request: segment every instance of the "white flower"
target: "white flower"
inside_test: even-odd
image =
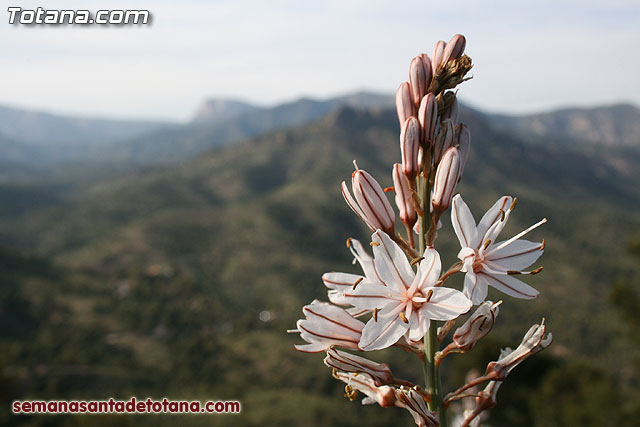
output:
[[[347,348],[357,349],[364,323],[356,319],[346,311],[341,308],[325,302],[314,300],[312,303],[303,307],[303,312],[306,318],[298,320],[296,329],[288,332],[299,332],[302,338],[310,344],[302,345],[295,345],[296,349],[303,352],[319,352],[324,351],[334,346],[339,346]]]
[[[541,268],[528,272],[522,270],[536,261],[544,251],[544,244],[520,239],[524,235],[547,221],[544,219],[506,241],[494,243],[499,234],[505,226],[509,216],[515,205],[515,200],[509,196],[503,196],[488,210],[477,226],[468,207],[459,194],[452,199],[452,225],[462,248],[457,256],[464,264],[461,271],[466,272],[464,287],[464,294],[471,299],[476,306],[486,299],[489,285],[506,294],[517,298],[530,299],[537,297],[539,291],[512,276],[518,274],[537,274]]]
[[[388,365],[374,362],[365,358],[332,348],[326,351],[327,355],[324,360],[325,365],[336,370],[348,373],[368,375],[373,381],[375,386],[389,385],[394,379],[391,371]]]
[[[383,231],[377,230],[372,237],[375,269],[382,283],[364,280],[354,289],[344,290],[345,301],[358,308],[374,310],[374,314],[364,328],[359,345],[362,350],[374,350],[388,347],[396,343],[405,333],[409,341],[416,342],[422,339],[429,327],[429,320],[450,320],[468,311],[471,307],[471,301],[460,292],[453,289],[433,286],[439,279],[441,264],[439,255],[433,247],[427,248],[415,274],[402,249]]]

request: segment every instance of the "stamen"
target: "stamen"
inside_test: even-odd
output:
[[[348,237],[346,241],[346,245],[349,249],[351,246],[351,242],[353,239],[352,237]]]
[[[500,220],[502,223],[505,219],[505,211],[502,209],[500,209],[501,218]]]
[[[546,243],[545,239],[542,239],[542,241],[541,246],[539,250],[541,250],[541,251],[545,249]]]
[[[491,243],[491,239],[487,239],[484,243],[483,248],[483,250],[486,250],[487,248]],[[504,216],[504,211],[503,214]]]
[[[522,274],[522,272],[517,270],[508,270],[505,272],[509,275],[517,275]]]
[[[348,398],[350,401],[354,401],[356,398],[358,394],[358,391],[353,389],[350,385],[346,385],[345,388],[345,393],[344,397]]]
[[[542,266],[538,268],[534,270],[533,270],[528,274],[533,275],[540,273],[543,269],[544,267]]]
[[[380,246],[380,243],[378,242],[370,242],[370,246]]]
[[[408,320],[405,315],[404,312],[400,312],[399,315],[400,319],[406,324],[408,323]]]
[[[418,263],[424,259],[425,258],[421,256],[421,257],[415,259],[410,262],[410,265],[413,266]]]
[[[433,289],[429,289],[429,291],[427,293],[426,298],[426,302],[429,302],[433,294]]]
[[[353,285],[352,289],[355,290],[358,284],[360,284],[364,279],[364,277],[361,277],[356,280],[356,281]]]
[[[518,199],[516,198],[518,197],[514,197],[511,205],[509,208],[510,211],[513,211],[515,208],[517,204]]]
[[[389,192],[395,192],[395,188],[393,187],[387,187],[382,190],[386,193]]]
[[[377,322],[378,312],[379,312],[379,308],[375,308],[373,312],[373,318],[374,322]]]
[[[519,233],[511,238],[503,242],[499,245],[492,248],[489,252],[484,255],[487,256],[494,252],[507,246],[516,240],[543,224],[547,222],[547,218],[543,218],[542,220],[523,231]]]

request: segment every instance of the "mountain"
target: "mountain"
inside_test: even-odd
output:
[[[300,338],[283,334],[301,314],[301,306],[314,298],[327,299],[320,277],[326,270],[358,272],[344,243],[349,235],[366,241],[371,233],[343,202],[339,183],[351,177],[353,158],[385,187],[391,184],[390,165],[400,159],[397,118],[393,111],[338,107],[321,119],[303,126],[277,130],[228,146],[212,148],[183,163],[131,169],[100,180],[78,180],[80,186],[45,199],[50,187],[16,189],[16,183],[3,183],[0,194],[0,246],[36,256],[12,258],[0,250],[0,263],[28,266],[17,272],[21,293],[2,304],[5,309],[16,301],[29,308],[28,325],[39,325],[30,337],[2,337],[8,350],[0,361],[8,380],[20,385],[12,398],[36,395],[40,397],[157,395],[191,398],[241,399],[244,413],[233,420],[233,425],[390,425],[401,413],[353,404],[339,398],[344,392],[317,357],[297,353],[291,348]],[[574,397],[572,384],[594,365],[613,376],[628,371],[633,354],[625,337],[617,333],[617,314],[606,302],[610,284],[619,273],[632,274],[635,261],[625,252],[629,232],[640,229],[640,150],[614,146],[607,150],[569,145],[534,145],[523,142],[521,132],[497,131],[484,114],[464,108],[461,115],[472,131],[472,149],[459,190],[477,218],[502,194],[516,195],[520,201],[501,237],[508,238],[544,216],[550,221],[527,237],[547,240],[543,273],[526,279],[542,293],[535,302],[514,300],[492,292],[491,297],[504,299],[490,351],[478,347],[469,356],[479,364],[496,357],[499,347],[517,345],[526,329],[544,316],[556,340],[551,348],[519,368],[498,395],[501,402],[515,398],[515,403],[492,413],[492,425],[544,425],[537,412],[565,410],[566,401],[557,402],[558,386]],[[437,243],[445,266],[454,262],[459,248],[446,216]],[[412,355],[390,355],[391,368],[400,376],[421,379]],[[444,364],[446,388],[469,368],[455,357]],[[140,418],[140,424],[174,424],[176,419]],[[229,424],[228,418],[214,418],[206,422]],[[12,208],[18,194],[25,192],[21,203]],[[387,360],[387,353],[372,355],[375,360]],[[589,382],[587,395],[600,386]],[[579,372],[566,382],[565,372]],[[581,412],[586,403],[580,398],[577,405]],[[318,105],[306,102],[309,112]],[[598,370],[593,377],[608,378]],[[33,278],[27,273],[41,267]],[[451,285],[462,286],[459,277]]]
[[[379,109],[394,105],[392,96],[363,92],[356,93],[324,100],[303,98],[269,107],[259,107],[239,101],[219,99],[209,100],[204,104],[191,122],[184,126],[160,130],[141,135],[137,137],[96,148],[90,154],[91,159],[103,162],[149,165],[167,163],[184,160],[194,156],[209,148],[223,146],[271,131],[303,125],[319,119],[343,106],[349,106],[359,109]]]
[[[517,132],[547,143],[589,143],[610,146],[640,146],[640,109],[630,104],[618,104],[609,106],[589,108],[569,108],[543,113],[519,116],[497,115],[490,115],[489,120],[498,129]]]

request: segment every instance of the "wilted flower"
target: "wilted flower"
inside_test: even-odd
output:
[[[497,315],[499,311],[500,302],[496,303],[489,301],[484,301],[477,309],[467,320],[463,325],[456,330],[453,336],[453,341],[458,349],[465,351],[471,350],[479,340],[488,334],[493,327]]]
[[[541,268],[528,272],[522,270],[537,260],[544,251],[544,243],[535,243],[519,238],[547,221],[544,219],[506,241],[494,243],[499,234],[505,226],[509,216],[515,205],[515,200],[509,196],[501,197],[487,212],[477,226],[468,207],[459,194],[453,198],[451,216],[453,227],[462,248],[457,257],[463,261],[462,271],[466,273],[463,292],[477,305],[486,299],[489,285],[506,294],[517,298],[530,299],[538,296],[538,291],[513,276],[519,274],[537,274]]]
[[[440,424],[438,414],[428,410],[427,406],[421,394],[414,390],[403,387],[395,390],[396,397],[411,414],[412,415],[417,426],[422,427],[438,427]]]
[[[413,179],[418,175],[419,171],[418,154],[420,146],[420,138],[421,134],[419,120],[413,116],[407,119],[402,126],[400,136],[400,142],[402,162],[402,171],[408,178]]]
[[[471,308],[471,302],[460,292],[453,289],[433,286],[438,280],[441,268],[439,254],[431,247],[426,249],[419,264],[417,274],[412,269],[404,253],[396,243],[391,240],[387,234],[378,229],[372,236],[375,267],[384,285],[364,281],[354,289],[345,291],[344,296],[353,306],[366,309],[374,310],[374,314],[363,330],[359,346],[363,350],[374,350],[388,347],[396,343],[403,335],[407,334],[408,340],[414,342],[420,340],[428,330],[430,320],[448,320],[457,317]]]
[[[395,214],[382,188],[374,178],[370,174],[363,170],[356,167],[356,171],[352,175],[352,187],[355,199],[351,195],[344,180],[342,183],[342,193],[347,203],[356,214],[361,217],[372,230],[381,229],[388,233],[393,234],[394,228]]]
[[[459,115],[459,107],[456,94],[452,91],[447,91],[443,96],[442,103],[445,107],[445,108],[441,115],[441,120],[445,120],[450,119],[453,123],[455,127],[458,121]]]
[[[451,147],[445,153],[436,170],[432,200],[433,211],[438,218],[443,212],[447,210],[451,202],[457,184],[459,180],[460,168],[460,151],[455,147]]]
[[[432,71],[431,62],[429,58],[425,53],[417,56],[411,61],[409,73],[409,82],[413,101],[415,105],[418,105],[422,99],[427,93],[432,77]]]
[[[409,231],[413,227],[417,220],[417,213],[414,207],[411,189],[405,175],[400,172],[401,165],[396,163],[393,170],[393,178],[395,193],[396,193],[395,200],[397,206],[399,210],[399,215],[402,222],[407,226]]]
[[[503,350],[500,355],[498,361],[488,363],[486,375],[496,373],[495,379],[504,380],[513,369],[524,360],[530,356],[537,353],[546,348],[552,343],[552,334],[550,333],[544,338],[546,328],[543,320],[540,325],[536,324],[531,327],[525,335],[521,344],[514,350],[508,348]]]
[[[397,113],[400,125],[402,126],[409,117],[416,115],[416,107],[412,99],[411,88],[409,82],[403,82],[399,87],[396,94],[396,105]]]
[[[357,397],[358,392],[364,393],[367,397],[361,401],[363,405],[377,403],[382,407],[390,407],[397,406],[397,402],[393,387],[387,386],[376,386],[373,380],[366,376],[343,372],[334,369],[333,374],[334,378],[346,383],[345,390],[345,396],[352,401]]]
[[[296,325],[297,329],[288,332],[299,332],[301,337],[310,344],[299,345],[295,345],[296,349],[303,352],[319,352],[324,351],[333,346],[338,346],[347,348],[358,349],[358,344],[361,338],[361,334],[365,324],[353,317],[343,309],[334,305],[316,300],[315,299],[312,303],[303,307],[303,313],[306,318],[298,320]]]
[[[327,355],[324,360],[325,365],[329,367],[346,373],[361,374],[367,375],[372,379],[375,386],[379,386],[391,384],[393,379],[392,373],[388,365],[377,363],[362,357],[358,356],[332,348],[327,351]]]

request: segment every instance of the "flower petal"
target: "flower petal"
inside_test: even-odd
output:
[[[329,293],[329,298],[332,303],[340,305],[345,305],[349,304],[342,296],[345,290],[353,289],[354,284],[362,282],[366,278],[362,276],[347,273],[329,272],[322,275],[322,280],[326,287],[330,289]]]
[[[474,248],[479,248],[488,238],[495,239],[506,223],[510,209],[509,209],[513,201],[512,197],[508,196],[503,196],[495,202],[493,206],[487,211],[478,224],[476,237],[474,241]],[[497,223],[502,223],[502,226],[496,226],[492,231],[492,236],[487,236],[487,232]]]
[[[399,316],[388,318],[379,318],[377,322],[373,318],[365,325],[359,345],[360,349],[367,351],[382,349],[390,346],[396,343],[409,328],[409,324],[402,321]]]
[[[469,311],[472,306],[472,301],[461,292],[451,288],[439,287],[437,288],[429,288],[428,291],[433,293],[429,301],[422,306],[420,310],[428,319],[444,321],[456,318],[460,315]]]
[[[471,300],[473,305],[478,305],[482,303],[486,298],[488,293],[488,282],[485,280],[481,280],[480,277],[471,270],[466,273],[464,283],[464,287],[463,292],[465,296]]]
[[[344,180],[341,185],[342,189],[342,193],[345,200],[352,210],[373,230],[375,230],[375,228],[368,220],[365,214],[358,204],[349,191],[347,186]]]
[[[350,242],[350,249],[355,258],[359,263],[366,277],[370,280],[384,285],[376,269],[373,258],[367,252],[364,248],[360,241],[353,239]]]
[[[512,276],[506,275],[502,275],[488,274],[482,271],[478,273],[479,279],[487,282],[487,284],[512,297],[524,299],[531,299],[536,298],[539,294],[539,292],[531,286]]]
[[[344,300],[355,307],[372,310],[376,308],[381,309],[388,305],[388,304],[397,302],[393,295],[388,287],[366,281],[362,281],[355,289],[349,289],[344,292]]]
[[[409,334],[408,338],[410,342],[415,343],[421,340],[427,332],[429,328],[430,324],[430,319],[426,316],[419,310],[415,314],[410,320],[410,327]]]
[[[418,289],[423,290],[428,287],[432,287],[438,280],[441,272],[441,260],[438,252],[433,247],[429,247],[424,251],[423,258],[424,258],[419,264],[417,274],[411,290],[415,290],[414,286]]]
[[[467,205],[459,194],[456,194],[452,200],[452,205],[451,218],[453,227],[462,248],[467,247],[472,247],[476,239],[477,230],[476,229],[475,221]]]
[[[497,250],[491,252],[486,259],[497,265],[504,270],[521,270],[533,264],[543,253],[542,247],[542,243],[538,242],[533,242],[525,240],[517,240]],[[496,246],[500,246],[503,242],[499,242]]]
[[[375,266],[384,283],[395,292],[402,292],[409,288],[413,282],[415,275],[405,254],[399,246],[383,231],[378,230],[372,235],[374,258]]]

